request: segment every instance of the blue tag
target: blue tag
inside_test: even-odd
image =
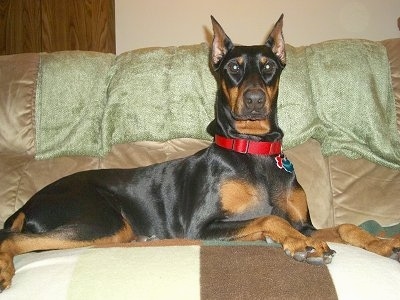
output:
[[[287,172],[289,173],[293,173],[294,169],[293,165],[286,157],[283,153],[275,157],[276,164],[279,169],[283,169]]]

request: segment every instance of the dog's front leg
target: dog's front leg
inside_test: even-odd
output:
[[[218,221],[211,224],[202,232],[201,238],[214,239],[251,241],[271,239],[277,243],[281,244],[286,254],[299,261],[305,261],[312,264],[325,264],[330,263],[335,252],[329,248],[326,242],[310,237],[305,236],[295,229],[285,220],[276,216],[272,215],[246,221]]]

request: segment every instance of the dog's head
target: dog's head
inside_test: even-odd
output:
[[[223,103],[217,103],[217,124],[219,116],[226,119],[220,124],[228,122],[231,127],[222,129],[233,135],[238,134],[264,137],[269,134],[274,135],[274,139],[281,138],[282,134],[277,124],[276,117],[276,105],[278,94],[279,77],[286,63],[285,45],[282,32],[283,20],[283,14],[276,23],[264,45],[250,46],[235,46],[217,21],[212,17],[214,36],[212,44],[211,63],[217,75],[219,83],[219,97]]]

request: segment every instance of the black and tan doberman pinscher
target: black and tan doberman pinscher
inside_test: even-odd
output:
[[[214,143],[207,148],[189,157],[146,167],[133,169],[109,169],[80,172],[63,178],[42,189],[6,221],[4,230],[0,231],[0,273],[1,289],[9,287],[14,273],[13,257],[22,253],[39,250],[60,249],[112,243],[128,243],[145,237],[198,239],[243,240],[272,240],[281,244],[285,252],[297,260],[317,264],[329,263],[334,253],[325,241],[337,241],[358,246],[385,256],[399,259],[400,240],[382,240],[372,236],[353,225],[348,224],[329,229],[315,230],[310,220],[305,193],[297,181],[291,164],[281,152],[282,132],[277,123],[277,105],[279,78],[286,64],[285,47],[282,33],[283,17],[275,25],[265,44],[257,46],[234,46],[219,24],[212,18],[214,34],[211,55],[211,64],[215,71],[219,87],[216,98],[216,116],[209,128],[215,133]]]

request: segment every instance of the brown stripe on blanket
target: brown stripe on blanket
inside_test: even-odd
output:
[[[314,266],[298,262],[286,256],[280,248],[261,246],[201,246],[201,299],[211,300],[216,299],[220,300],[249,299],[337,299],[336,292],[328,270],[325,266]]]

